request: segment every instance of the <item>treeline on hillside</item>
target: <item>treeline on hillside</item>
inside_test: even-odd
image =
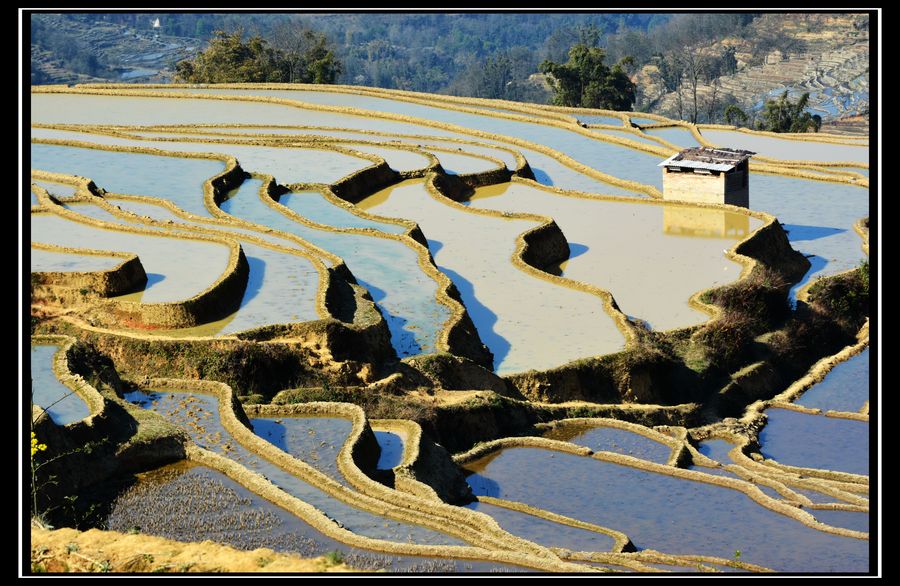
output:
[[[737,71],[735,47],[726,42],[711,50],[709,46],[724,39],[752,39],[752,62],[760,61],[775,48],[787,54],[803,50],[802,42],[779,30],[757,30],[753,25],[758,15],[750,13],[628,14],[553,14],[531,13],[402,14],[144,13],[57,14],[63,25],[50,30],[32,17],[32,42],[58,60],[61,67],[102,78],[111,69],[65,23],[88,27],[101,21],[147,31],[159,17],[159,34],[195,38],[210,42],[201,55],[177,65],[177,79],[189,82],[268,82],[342,83],[477,97],[588,107],[649,110],[661,94],[645,95],[648,86],[675,96],[668,114],[694,122],[726,122],[776,128],[784,126],[782,114],[745,116],[745,106],[718,88],[717,78]],[[648,63],[652,82],[647,86],[632,84],[633,75]],[[786,112],[790,106],[782,101],[772,112]],[[801,121],[801,126],[815,127],[815,119]]]
[[[339,48],[336,53],[345,68],[340,82],[345,83],[430,92],[443,92],[480,97],[519,99],[533,95],[537,86],[523,83],[544,60],[565,61],[569,50],[578,40],[578,27],[594,26],[605,35],[629,27],[644,30],[668,19],[667,15],[647,14],[617,14],[469,13],[465,14],[378,14],[310,15],[305,17],[314,28],[329,35]],[[479,68],[491,67],[499,73],[484,80],[477,75]],[[494,83],[508,71],[512,85]],[[539,94],[547,99],[544,91]]]
[[[259,35],[268,42],[269,48],[285,50],[274,38],[276,31],[286,23],[299,25],[326,36],[335,59],[342,67],[336,82],[341,83],[430,92],[535,101],[548,101],[550,93],[538,79],[529,80],[544,60],[566,62],[569,49],[578,42],[578,27],[593,25],[605,36],[627,28],[643,30],[667,21],[670,16],[647,13],[625,14],[464,13],[456,14],[348,13],[344,14],[162,13],[135,13],[61,14],[61,18],[87,25],[96,20],[148,31],[156,18],[160,18],[159,34],[210,40],[216,30],[230,33],[242,29],[247,39]],[[485,78],[478,74],[486,68],[494,72]]]
[[[272,46],[258,34],[244,42],[242,30],[231,33],[216,30],[207,48],[195,57],[176,63],[176,81],[195,83],[296,82],[303,83],[334,83],[342,67],[329,48],[325,37],[296,21],[277,25],[272,34]],[[597,46],[599,31],[595,26],[581,29],[581,41],[568,51],[568,61],[560,64],[547,59],[540,66],[554,93],[554,103],[563,106],[629,110],[634,102],[635,88],[625,69],[632,62],[629,57],[610,67],[605,62],[605,51]],[[510,59],[503,56],[489,59],[479,80],[491,86],[477,88],[487,94],[498,93],[508,98],[515,74],[509,69]]]
[[[726,44],[720,52],[699,52],[696,47],[715,42],[725,38],[743,36],[758,15],[747,13],[726,13],[722,14],[684,14],[675,16],[665,24],[646,32],[631,30],[612,35],[607,40],[607,49],[612,60],[631,56],[637,69],[649,64],[656,67],[656,79],[666,91],[675,93],[675,110],[670,114],[695,123],[700,122],[724,122],[725,111],[740,107],[733,95],[720,93],[715,82],[718,77],[735,73],[738,67],[734,47]],[[636,99],[636,109],[648,110],[654,103],[638,88]],[[713,90],[702,96],[698,94],[698,87],[713,84]]]

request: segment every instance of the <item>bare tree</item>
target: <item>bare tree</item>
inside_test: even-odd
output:
[[[692,51],[688,51],[683,54],[681,58],[684,68],[684,74],[687,79],[691,93],[691,102],[690,121],[697,124],[698,114],[698,99],[697,92],[700,81],[706,68],[706,58],[702,55]]]
[[[678,85],[675,91],[675,103],[679,120],[684,120],[684,110],[683,87],[682,83]]]

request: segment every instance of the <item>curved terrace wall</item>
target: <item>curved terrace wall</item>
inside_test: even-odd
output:
[[[341,324],[336,318],[290,325],[257,328],[237,336],[249,339],[269,339],[275,336],[307,339],[309,346],[321,346],[328,359],[364,362],[376,364],[393,356],[385,323],[370,297],[360,289],[340,258],[318,249],[320,253],[336,264],[332,269],[316,264],[321,276],[319,292],[320,304],[327,316],[349,314],[351,321],[357,320],[358,324]],[[227,169],[204,184],[204,196],[209,204],[222,201],[226,193],[242,182],[246,174],[232,157],[227,157]],[[180,310],[188,313],[188,317],[169,316],[165,322],[159,318],[160,310],[153,312],[156,325],[163,324],[167,327],[183,327],[191,324],[187,317],[200,323],[216,319],[204,316],[203,309],[208,306],[227,308],[225,303],[210,302],[210,296],[179,304],[179,309],[169,309],[170,314]],[[96,323],[113,327],[122,321],[120,316],[125,315],[128,323],[139,323],[133,313],[114,313],[106,309]],[[169,224],[145,218],[116,209],[114,213],[131,217],[138,222],[169,228]],[[102,199],[103,192],[88,182],[88,191],[81,190],[82,196],[100,195],[100,205],[111,211],[112,207]],[[35,176],[72,182],[67,176],[35,172]],[[223,213],[219,223],[247,225]],[[120,147],[124,150],[148,151],[172,154],[167,151]],[[361,372],[364,378],[370,377],[374,366],[367,366]],[[140,304],[141,311],[140,318],[146,320],[147,307],[151,304]],[[155,203],[155,199],[139,196],[127,196],[133,199]],[[240,272],[224,283],[230,285],[237,283]],[[218,234],[214,228],[210,227],[200,238],[211,238],[204,234]],[[241,250],[242,268],[246,278],[246,260]],[[243,284],[236,296],[238,306],[243,295]],[[348,288],[352,289],[349,295],[334,293]],[[275,189],[274,182],[270,180],[263,188]],[[292,237],[301,245],[312,246],[296,237]],[[166,207],[175,212],[176,208],[163,202]],[[179,212],[188,217],[194,217],[190,214]]]
[[[79,342],[73,337],[65,335],[39,335],[31,337],[31,344],[57,344],[61,346],[53,357],[53,371],[58,379],[86,402],[91,414],[81,420],[62,426],[56,425],[46,414],[35,407],[32,414],[32,428],[41,442],[47,444],[50,457],[41,473],[66,479],[64,483],[51,482],[52,477],[40,485],[39,496],[50,499],[51,507],[60,508],[63,497],[75,495],[81,489],[122,474],[152,468],[184,457],[183,441],[187,438],[163,422],[156,415],[134,417],[131,407],[99,391],[80,374],[73,372],[73,366],[83,372],[93,372],[93,365],[76,363],[84,354],[75,355],[74,351]]]
[[[552,149],[532,142],[510,137],[501,137],[481,131],[408,116],[386,113],[379,113],[379,118],[438,128],[466,135],[492,140],[501,139],[507,143],[528,148],[555,158],[567,166],[596,179],[655,197],[661,197],[661,193],[654,187],[633,181],[625,180],[596,170]],[[73,93],[143,97],[236,100],[255,102],[265,102],[322,111],[366,116],[372,113],[353,108],[330,106],[300,102],[295,100],[266,96],[193,94],[187,93],[175,93],[162,95],[158,92],[122,88],[108,89],[98,86],[88,86],[73,88],[63,88],[56,86],[34,86],[33,93]],[[542,118],[536,119],[519,115],[495,113],[499,117],[561,127],[597,138],[591,131],[575,126],[564,125],[560,122]],[[602,140],[650,152],[664,158],[669,155],[668,150],[614,136],[603,136]],[[345,93],[357,93],[361,95],[371,95],[358,89],[349,89],[338,86],[329,86],[329,90],[336,89]],[[431,105],[428,101],[419,99],[401,98],[407,101]],[[390,97],[400,96],[404,92],[398,92]],[[323,90],[312,85],[309,89]],[[275,87],[267,84],[266,88]],[[298,89],[294,86],[288,89]]]
[[[119,252],[69,248],[33,242],[32,247],[53,252],[71,253],[81,255],[111,256],[124,259],[119,265],[107,270],[83,272],[79,271],[44,271],[31,273],[32,298],[40,297],[41,293],[35,289],[42,287],[52,288],[85,289],[100,297],[109,297],[124,294],[138,289],[146,283],[147,277],[139,258],[135,255]]]
[[[500,529],[492,519],[465,509],[441,505],[388,489],[365,476],[353,460],[354,446],[365,446],[367,424],[359,408],[337,404],[313,404],[310,408],[318,414],[354,414],[354,428],[339,455],[339,465],[348,480],[392,500],[383,501],[363,493],[354,492],[301,461],[291,457],[247,429],[235,411],[239,409],[228,386],[207,381],[190,381],[166,379],[153,379],[150,386],[155,388],[184,390],[215,395],[219,401],[219,415],[225,428],[248,449],[316,487],[345,502],[389,517],[426,526],[461,537],[477,545],[473,547],[447,546],[427,546],[389,542],[359,536],[338,527],[326,517],[311,507],[277,489],[262,477],[223,457],[195,447],[188,448],[188,457],[225,473],[254,492],[296,514],[325,534],[351,545],[383,551],[413,555],[493,560],[541,568],[559,567],[556,556],[545,549],[510,535]]]
[[[226,316],[238,308],[246,287],[249,268],[246,258],[239,244],[234,239],[195,234],[166,234],[167,237],[209,241],[228,246],[231,252],[225,272],[207,289],[183,301],[170,303],[140,303],[111,299],[104,300],[98,307],[97,323],[125,323],[144,328],[175,328],[192,326]],[[96,227],[160,237],[158,232],[131,225],[113,224],[91,218],[85,218],[52,202],[48,192],[35,184],[33,188],[42,204],[42,209],[34,213],[51,213]],[[228,169],[209,181],[212,185],[227,186],[241,172],[236,160],[230,158]],[[72,183],[72,178],[55,174],[32,172],[34,177]],[[86,196],[94,195],[89,189],[94,184],[86,178],[77,183],[77,193]],[[71,142],[68,146],[82,146],[88,143]],[[149,154],[160,154],[164,152],[160,151]]]
[[[562,259],[562,241],[557,238],[550,238],[550,242],[557,241],[553,246],[558,250],[548,255],[542,253],[546,247],[540,244],[543,236],[552,234],[554,230],[550,227],[541,227],[533,233],[524,235],[522,248],[528,257],[524,264],[540,263],[546,259]],[[476,344],[474,349],[462,349],[458,348],[473,338],[471,334],[475,334],[474,327],[470,328],[464,315],[460,315],[450,326],[446,328],[447,333],[446,340],[451,343],[451,352],[471,357],[476,356],[480,343]],[[601,292],[606,294],[607,306],[608,311],[616,317],[621,329],[630,332],[630,326],[621,313],[617,309],[615,302],[607,292]],[[715,313],[715,309],[699,301],[699,295],[691,302],[708,312]],[[476,362],[485,363],[484,357],[476,357]],[[457,337],[463,338],[463,343],[455,343]],[[461,329],[463,336],[454,335]],[[444,185],[450,184],[445,180]],[[544,273],[543,278],[549,277]],[[488,181],[497,180],[488,178]],[[447,290],[452,293],[452,289]]]
[[[186,236],[177,236],[221,243],[230,247],[231,253],[226,271],[207,289],[183,301],[167,303],[138,303],[115,299],[102,299],[95,305],[93,318],[97,324],[127,324],[133,327],[149,329],[187,327],[221,318],[237,309],[245,289],[249,267],[240,245],[236,241]],[[48,204],[33,213],[52,213],[81,222],[81,217],[53,204]],[[93,220],[83,222],[99,227],[113,227],[105,222]],[[156,236],[160,234],[139,229],[130,230],[126,231]],[[68,249],[73,252],[79,249]]]
[[[461,465],[477,460],[502,449],[517,447],[530,447],[561,452],[631,467],[646,471],[709,484],[742,492],[758,504],[772,511],[786,516],[817,530],[845,537],[868,540],[868,533],[827,525],[819,522],[808,512],[767,495],[755,485],[747,481],[679,468],[665,464],[659,464],[617,453],[601,451],[596,452],[584,447],[565,442],[536,437],[517,437],[500,439],[480,445],[464,453],[455,455],[454,461]]]

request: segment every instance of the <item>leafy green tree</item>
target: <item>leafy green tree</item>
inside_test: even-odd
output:
[[[341,70],[341,65],[327,47],[327,39],[310,31],[294,48],[285,51],[269,46],[267,41],[257,34],[244,42],[242,30],[231,33],[215,30],[208,47],[193,59],[179,62],[176,66],[176,78],[181,81],[192,83],[296,82],[307,83],[333,83]]]
[[[724,113],[725,118],[728,124],[736,126],[741,125],[746,125],[748,118],[747,114],[737,106],[732,103],[725,108]]]
[[[630,109],[635,100],[635,86],[628,76],[625,68],[634,62],[627,56],[610,68],[604,63],[606,55],[605,50],[579,42],[569,50],[569,60],[562,64],[547,60],[540,65],[540,72],[550,75],[550,80],[555,92],[554,103],[563,106],[567,106],[623,110]]]
[[[811,129],[817,133],[821,126],[821,117],[805,111],[809,100],[809,93],[802,94],[797,102],[792,102],[788,97],[788,91],[786,90],[778,99],[767,100],[762,113],[762,119],[757,122],[757,129],[774,132],[783,132],[802,133],[807,132]]]

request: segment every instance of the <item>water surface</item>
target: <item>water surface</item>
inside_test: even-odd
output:
[[[402,242],[361,234],[339,233],[311,227],[294,220],[260,200],[254,181],[246,181],[238,191],[219,206],[223,211],[242,219],[299,236],[309,242],[341,257],[362,286],[368,290],[381,310],[391,332],[394,348],[401,357],[433,351],[438,336],[449,313],[446,307],[436,301],[437,283],[420,269],[417,252]]]
[[[625,532],[639,549],[650,548],[673,554],[701,554],[730,558],[740,549],[742,560],[781,571],[845,572],[867,571],[869,542],[836,536],[815,530],[787,517],[763,508],[741,492],[713,485],[686,480],[574,455],[531,448],[505,449],[497,456],[466,466],[477,472],[468,479],[476,495],[488,495],[522,502],[561,514]]]
[[[823,380],[804,392],[802,396],[795,402],[806,407],[837,411],[858,412],[869,398],[870,373],[869,368],[869,347],[865,350],[832,368]]]
[[[771,408],[766,411],[768,422],[759,435],[762,455],[786,465],[841,471],[865,475],[869,473],[869,424],[865,422],[808,414],[786,409]]]
[[[125,395],[126,400],[137,403],[162,415],[170,422],[183,428],[198,445],[227,457],[263,475],[284,491],[314,506],[353,532],[375,538],[425,544],[462,544],[460,540],[426,528],[384,518],[347,504],[296,477],[247,449],[237,442],[222,425],[218,417],[218,401],[212,396],[179,392],[152,392],[136,391]]]
[[[689,305],[688,299],[700,290],[733,282],[740,276],[742,266],[728,258],[723,253],[763,224],[760,220],[738,213],[699,208],[637,205],[619,201],[605,201],[562,196],[519,182],[478,188],[470,206],[508,212],[527,212],[553,217],[569,242],[570,258],[561,269],[562,276],[591,284],[611,292],[623,313],[647,321],[654,329],[664,330],[703,323],[710,317]]]
[[[352,429],[352,422],[347,419],[332,417],[286,417],[270,418],[256,417],[251,420],[255,434],[298,459],[303,461],[343,484],[347,484],[337,465],[337,456]]]
[[[627,430],[613,427],[595,426],[567,425],[554,429],[544,435],[544,437],[565,441],[589,448],[594,451],[605,451],[618,453],[658,463],[665,464],[671,455],[672,449],[668,446],[637,433]]]
[[[803,141],[769,136],[757,135],[736,131],[726,130],[700,129],[706,139],[719,146],[750,150],[767,157],[785,160],[804,160],[828,162],[839,162],[848,161],[865,163],[869,161],[869,145],[858,146],[810,141]]]
[[[64,425],[82,420],[90,415],[89,407],[80,396],[61,382],[53,371],[53,357],[61,349],[58,345],[31,345],[31,379],[30,390],[32,394],[30,398],[32,403],[45,409],[52,421],[58,425]]]
[[[380,470],[389,470],[399,465],[403,460],[405,441],[405,437],[396,432],[389,431],[373,430],[380,449],[380,453],[376,468]]]
[[[536,225],[533,221],[504,219],[467,212],[438,201],[426,191],[422,181],[403,182],[362,201],[360,206],[376,214],[392,217],[404,217],[417,222],[428,239],[430,249],[438,266],[456,285],[482,340],[494,354],[494,367],[499,374],[557,366],[573,359],[611,352],[621,347],[623,340],[611,317],[605,313],[600,298],[583,292],[565,288],[532,276],[514,267],[510,261],[518,235]]]
[[[41,242],[66,247],[121,251],[137,254],[147,274],[148,280],[145,288],[139,296],[140,301],[147,303],[180,301],[192,297],[210,287],[226,270],[231,251],[226,245],[213,242],[138,234],[98,228],[51,214],[31,214],[31,232],[33,241]]]
[[[31,247],[30,252],[30,260],[31,272],[89,272],[111,270],[126,260],[118,257],[57,252],[44,250]]]

